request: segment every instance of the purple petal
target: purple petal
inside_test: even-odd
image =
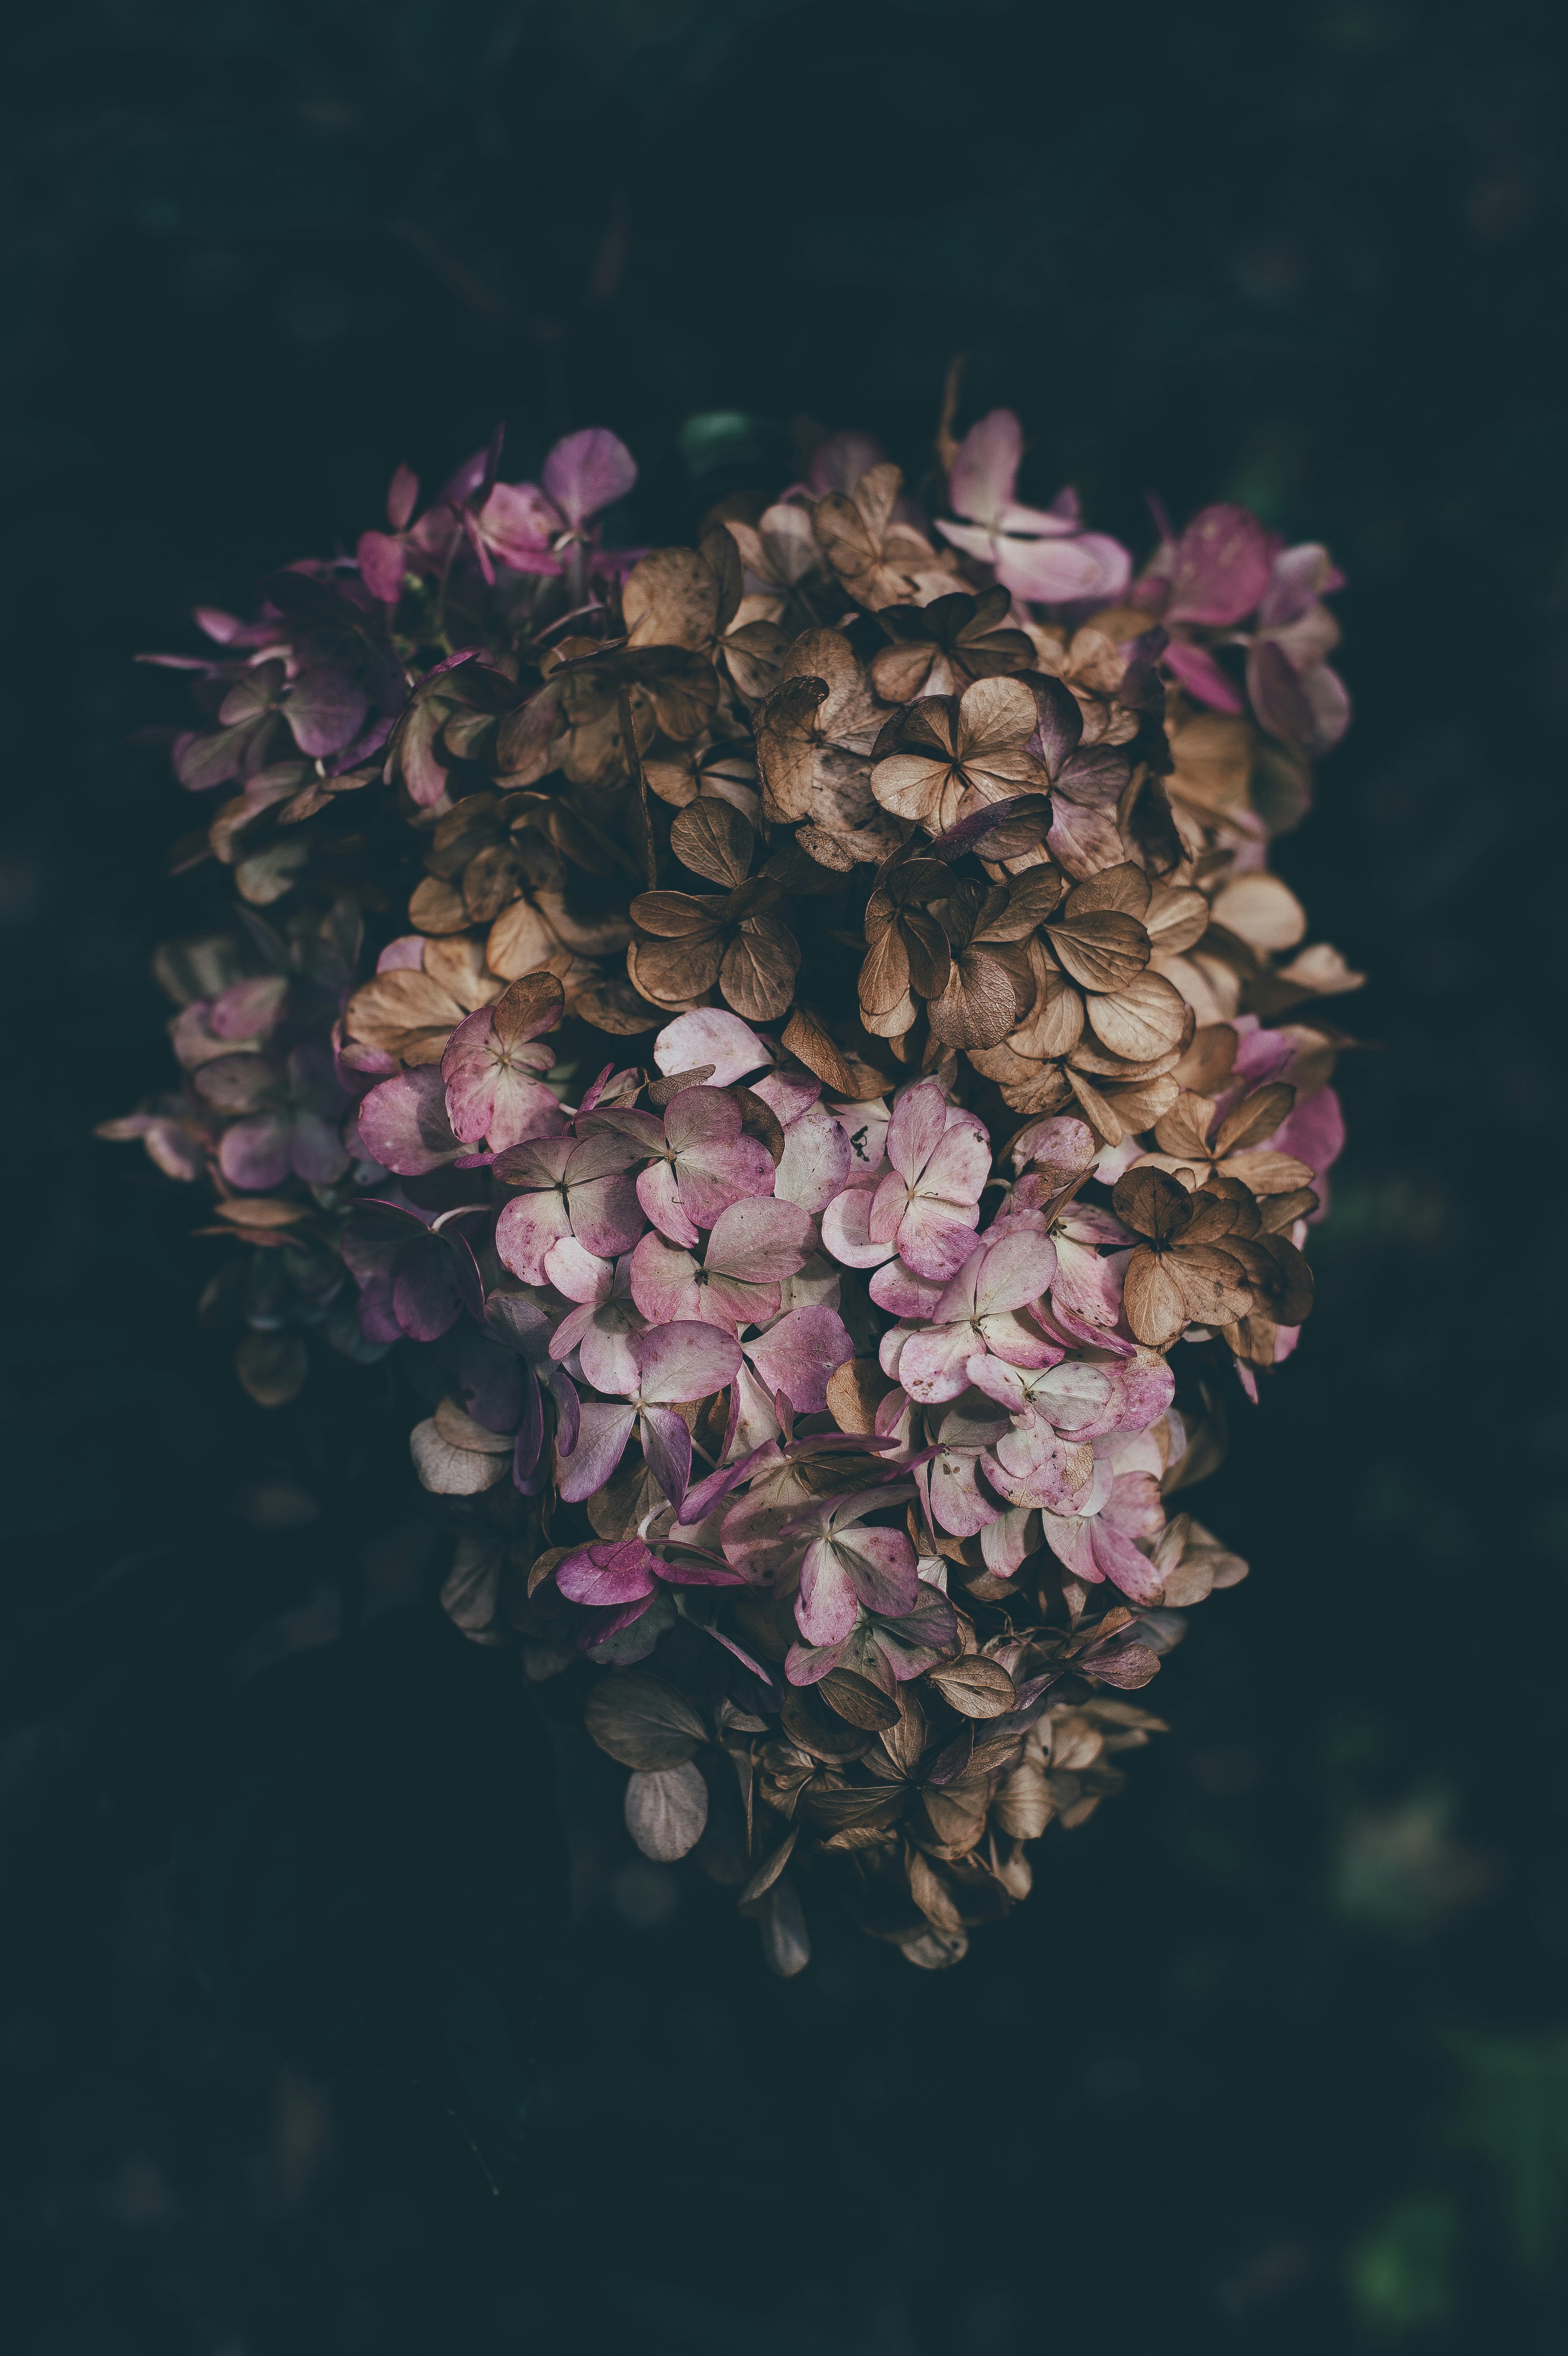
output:
[[[905,1531],[863,1526],[835,1534],[832,1543],[858,1600],[866,1608],[886,1617],[897,1618],[912,1610],[920,1596],[920,1583],[914,1549]]]
[[[580,1148],[568,1172],[569,1195],[572,1229],[586,1249],[603,1258],[615,1258],[631,1249],[645,1230],[645,1217],[634,1177],[624,1173],[578,1182],[575,1174],[584,1148]],[[589,1140],[590,1146],[611,1141]]]
[[[733,1276],[750,1283],[775,1283],[799,1272],[816,1247],[816,1229],[810,1215],[793,1203],[753,1196],[735,1203],[722,1210],[711,1227],[704,1260],[709,1272]]]
[[[444,1089],[439,1066],[432,1065],[399,1074],[372,1088],[358,1108],[359,1134],[376,1161],[400,1175],[423,1175],[453,1161],[463,1149],[447,1119]]]
[[[432,1237],[416,1242],[400,1254],[394,1276],[393,1302],[396,1315],[404,1333],[418,1341],[434,1341],[449,1330],[462,1312],[463,1304],[454,1260],[442,1239]]]
[[[931,1317],[945,1289],[942,1280],[918,1276],[895,1258],[876,1269],[870,1279],[868,1290],[872,1301],[890,1314],[901,1320],[923,1320]]]
[[[575,1447],[561,1466],[559,1485],[562,1501],[578,1504],[595,1494],[607,1484],[621,1461],[636,1419],[635,1410],[630,1406],[588,1402],[581,1405],[580,1429]]]
[[[269,1113],[237,1121],[225,1131],[219,1151],[219,1164],[230,1183],[246,1190],[266,1191],[282,1183],[291,1171],[292,1119],[284,1113]]]
[[[697,1246],[700,1240],[699,1231],[683,1206],[678,1181],[673,1165],[661,1160],[641,1172],[635,1183],[635,1191],[640,1206],[657,1231],[677,1245],[688,1248]]]
[[[672,1405],[709,1398],[730,1385],[741,1362],[740,1347],[733,1338],[709,1325],[693,1322],[677,1322],[634,1339],[633,1352],[641,1371],[641,1395],[645,1401]]]
[[[1181,641],[1175,641],[1167,648],[1161,660],[1183,689],[1209,708],[1230,713],[1240,713],[1244,708],[1243,700],[1213,657],[1204,648]]]
[[[854,1355],[854,1347],[844,1323],[835,1311],[820,1304],[807,1304],[789,1312],[744,1346],[746,1355],[773,1392],[783,1392],[796,1413],[820,1413],[827,1409],[826,1385],[833,1370]]]
[[[592,1544],[569,1554],[557,1567],[556,1580],[561,1593],[574,1602],[597,1607],[612,1607],[649,1596],[655,1591],[655,1559],[647,1547],[638,1538],[624,1541]]]
[[[613,434],[603,428],[587,428],[562,438],[549,453],[542,470],[543,487],[571,524],[579,525],[630,493],[636,482],[638,471],[632,455]]]
[[[631,1257],[630,1279],[632,1294],[639,1311],[654,1324],[667,1324],[678,1321],[703,1321],[702,1304],[704,1288],[698,1282],[698,1262],[690,1252],[674,1247],[656,1232],[644,1235]]]
[[[322,663],[302,672],[285,699],[285,711],[291,731],[301,751],[313,758],[334,754],[352,741],[363,724],[369,708],[369,698],[356,678],[334,666]]]
[[[644,1455],[649,1472],[679,1513],[689,1482],[692,1459],[691,1434],[684,1419],[669,1407],[645,1407],[639,1422]]]
[[[504,1266],[525,1283],[539,1285],[548,1281],[544,1260],[553,1246],[572,1231],[566,1204],[559,1191],[523,1193],[506,1202],[497,1217],[495,1233],[496,1250]]]
[[[1249,510],[1235,505],[1218,504],[1202,510],[1188,526],[1177,546],[1167,620],[1227,627],[1253,611],[1268,588],[1271,569],[1268,540],[1262,525]]]
[[[396,606],[400,598],[408,562],[401,539],[378,531],[368,531],[360,536],[357,552],[361,578],[372,596],[383,603]]]

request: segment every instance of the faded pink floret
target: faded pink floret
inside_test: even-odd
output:
[[[1014,412],[997,409],[970,428],[957,452],[950,476],[951,503],[963,522],[938,520],[937,529],[954,546],[995,566],[997,580],[1022,599],[1049,604],[1114,601],[1125,591],[1132,571],[1129,552],[1112,538],[1083,530],[1074,495],[1063,492],[1047,511],[1020,505],[1013,496],[1024,446],[1021,425]]]

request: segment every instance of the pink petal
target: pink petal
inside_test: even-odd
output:
[[[656,1325],[684,1320],[703,1322],[702,1288],[698,1281],[698,1262],[690,1252],[671,1246],[662,1236],[652,1232],[644,1235],[631,1257],[630,1278],[632,1295],[640,1312]]]
[[[986,1315],[977,1322],[985,1350],[992,1356],[1016,1368],[1042,1369],[1056,1364],[1061,1354],[1033,1320],[1018,1312],[1009,1312]]]
[[[1112,1580],[1133,1601],[1143,1604],[1158,1603],[1164,1580],[1150,1560],[1121,1532],[1109,1526],[1102,1515],[1087,1525],[1093,1558],[1099,1572]]]
[[[858,1268],[874,1268],[893,1258],[896,1248],[891,1240],[873,1242],[869,1239],[869,1224],[873,1197],[869,1190],[859,1186],[847,1190],[829,1204],[822,1215],[821,1228],[823,1247],[842,1265]]]
[[[1095,1558],[1089,1524],[1078,1516],[1060,1516],[1048,1512],[1043,1516],[1043,1533],[1047,1543],[1061,1562],[1078,1578],[1092,1584],[1103,1583],[1106,1574]]]
[[[702,1008],[678,1016],[660,1032],[655,1040],[654,1057],[661,1075],[670,1076],[712,1065],[711,1083],[718,1087],[728,1087],[773,1062],[773,1050],[740,1017],[721,1008]]]
[[[1206,649],[1178,640],[1169,644],[1160,660],[1185,691],[1209,708],[1230,713],[1240,713],[1244,708],[1243,699],[1212,656]]]
[[[371,595],[380,602],[395,605],[401,596],[407,561],[400,539],[377,531],[367,531],[358,540],[357,553],[361,577]]]
[[[975,1300],[976,1313],[982,1317],[1014,1311],[1038,1301],[1049,1290],[1056,1270],[1057,1254],[1049,1236],[1031,1230],[1008,1230],[983,1253],[976,1279]]]
[[[1259,627],[1269,630],[1284,627],[1299,618],[1333,586],[1342,585],[1334,572],[1328,550],[1320,544],[1304,543],[1280,552],[1274,561],[1270,584],[1258,610]]]
[[[632,1406],[584,1402],[581,1410],[581,1424],[576,1447],[561,1465],[559,1484],[560,1497],[566,1503],[581,1503],[604,1487],[619,1465],[637,1417]]]
[[[587,428],[562,438],[548,454],[541,472],[544,489],[570,523],[577,526],[629,494],[637,481],[638,469],[631,454],[613,434],[603,428]]]
[[[1030,1428],[1018,1428],[1002,1438],[982,1461],[988,1478],[1010,1503],[1058,1513],[1071,1510],[1081,1494],[1082,1451],[1063,1449],[1047,1425],[1040,1424]]]
[[[934,1278],[951,1279],[963,1267],[972,1249],[979,1215],[976,1205],[957,1205],[920,1196],[912,1203],[899,1224],[896,1239],[900,1255],[917,1273]]]
[[[912,1187],[946,1134],[947,1103],[940,1084],[932,1080],[917,1086],[901,1098],[890,1119],[885,1150],[894,1171]]]
[[[918,1404],[927,1405],[955,1398],[967,1387],[969,1360],[983,1354],[982,1339],[971,1324],[944,1324],[909,1335],[898,1358],[897,1379]]]
[[[1342,1152],[1346,1136],[1342,1109],[1336,1091],[1326,1087],[1297,1104],[1268,1143],[1307,1163],[1319,1178]]]
[[[603,1258],[614,1258],[630,1250],[645,1230],[645,1218],[635,1178],[625,1173],[576,1183],[577,1155],[568,1171],[569,1204],[573,1231],[586,1248]]]
[[[916,1557],[909,1537],[901,1530],[864,1526],[837,1533],[831,1541],[857,1598],[864,1607],[885,1617],[897,1618],[912,1610],[921,1593]]]
[[[786,1127],[784,1151],[774,1176],[774,1194],[819,1215],[845,1184],[853,1157],[847,1128],[822,1106],[814,1105]]]
[[[632,1397],[639,1383],[639,1367],[634,1347],[636,1333],[616,1314],[597,1314],[592,1320],[578,1344],[580,1361],[585,1380],[596,1390],[609,1397]]]
[[[1022,428],[1015,412],[997,408],[971,426],[955,455],[950,476],[951,503],[958,515],[984,522],[994,522],[1011,500],[1023,447]]]
[[[400,463],[392,477],[387,492],[386,511],[393,531],[401,532],[409,526],[418,498],[419,477],[404,463]]]
[[[709,1273],[736,1277],[752,1283],[776,1283],[800,1271],[816,1248],[816,1229],[810,1215],[793,1203],[753,1197],[731,1204],[720,1213],[709,1233],[704,1262]]]
[[[526,1283],[539,1285],[547,1282],[545,1261],[553,1246],[571,1234],[571,1223],[565,1201],[557,1190],[520,1194],[506,1203],[498,1215],[495,1233],[496,1250],[504,1266]]]
[[[641,1395],[645,1401],[671,1404],[707,1398],[729,1386],[741,1362],[739,1345],[731,1337],[709,1325],[693,1322],[676,1322],[634,1340],[633,1349],[641,1371]]]
[[[423,936],[414,934],[400,937],[389,943],[378,958],[376,969],[378,973],[394,970],[421,970],[425,940]]]
[[[776,1071],[763,1076],[756,1081],[753,1091],[775,1114],[786,1132],[819,1102],[823,1085],[808,1073],[802,1071]]]
[[[771,1155],[760,1140],[741,1133],[730,1141],[700,1141],[680,1154],[676,1166],[682,1207],[699,1226],[712,1226],[726,1208],[740,1201],[772,1196],[774,1172]]]
[[[1256,518],[1241,506],[1220,504],[1205,509],[1189,524],[1177,547],[1166,620],[1228,627],[1253,611],[1269,587],[1271,567],[1268,538]]]
[[[687,1423],[669,1407],[645,1407],[639,1421],[644,1456],[649,1472],[678,1513],[688,1487],[692,1459],[691,1433]]]
[[[550,1245],[544,1257],[544,1280],[567,1298],[580,1303],[596,1306],[608,1297],[613,1278],[612,1263],[586,1250],[575,1237],[561,1237]]]
[[[676,1171],[670,1163],[660,1159],[643,1171],[635,1183],[639,1205],[655,1227],[677,1245],[694,1247],[700,1241],[699,1232],[683,1206]]]
[[[942,1529],[955,1537],[972,1537],[1002,1518],[1002,1509],[977,1485],[978,1451],[970,1449],[939,1450],[937,1455],[923,1469],[932,1515]]]
[[[654,1557],[642,1540],[592,1544],[571,1553],[557,1566],[556,1578],[560,1592],[573,1602],[596,1607],[614,1606],[650,1595],[655,1590]]]
[[[931,1318],[946,1288],[941,1280],[919,1276],[903,1265],[902,1261],[893,1258],[874,1270],[868,1288],[870,1299],[879,1307],[898,1319],[921,1320]]]
[[[970,1116],[964,1116],[949,1125],[921,1174],[917,1190],[923,1194],[939,1196],[952,1203],[977,1205],[991,1170],[990,1141],[985,1128]]]
[[[265,1191],[280,1183],[291,1172],[292,1123],[284,1113],[265,1113],[233,1123],[224,1133],[219,1151],[219,1166],[231,1183],[246,1190]]]
[[[495,483],[477,519],[481,537],[511,569],[539,573],[559,574],[561,563],[550,552],[552,541],[561,527],[561,518],[535,485]]]
[[[540,1082],[501,1057],[496,1046],[493,1010],[485,1007],[465,1018],[453,1032],[442,1058],[441,1070],[445,1087],[448,1118],[456,1135],[471,1143],[483,1140],[496,1152],[528,1140],[563,1132],[567,1119],[559,1100]]]
[[[1110,1429],[1125,1431],[1145,1431],[1171,1407],[1175,1393],[1175,1376],[1167,1359],[1128,1359],[1115,1368],[1113,1379],[1111,1406],[1115,1417]],[[1093,1437],[1087,1424],[1076,1427],[1060,1423],[1059,1429],[1082,1429]]]
[[[846,1570],[829,1540],[820,1538],[807,1548],[801,1565],[799,1591],[795,1602],[795,1620],[802,1635],[814,1646],[829,1646],[842,1642],[853,1630],[858,1615],[856,1597]]]
[[[854,1355],[854,1347],[844,1323],[835,1311],[821,1304],[809,1304],[791,1311],[745,1345],[745,1354],[773,1394],[782,1390],[797,1414],[824,1412],[827,1408],[826,1385],[831,1372]]]
[[[1131,574],[1131,558],[1118,544],[1096,534],[1029,540],[1008,536],[998,542],[996,562],[997,580],[1022,599],[1058,605],[1104,595],[1116,596]]]
[[[422,1175],[452,1162],[462,1149],[446,1115],[444,1088],[439,1066],[433,1065],[398,1074],[370,1090],[358,1108],[358,1131],[369,1153],[386,1168],[404,1176]]]

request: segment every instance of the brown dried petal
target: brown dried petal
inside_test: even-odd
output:
[[[1255,1195],[1270,1195],[1290,1192],[1308,1184],[1314,1174],[1309,1165],[1285,1152],[1266,1148],[1229,1154],[1221,1165],[1225,1174],[1241,1180]]]
[[[1071,977],[1087,990],[1109,993],[1125,988],[1148,965],[1149,939],[1142,926],[1133,916],[1112,909],[1092,911],[1046,925],[1045,932],[1057,958]]]
[[[692,802],[671,822],[670,846],[686,868],[732,893],[749,873],[755,841],[752,828],[738,810],[718,797],[705,796]]]
[[[980,949],[965,949],[952,959],[947,985],[940,995],[929,1001],[927,1012],[933,1035],[950,1046],[982,1049],[998,1045],[1015,1027],[1029,999],[1027,989],[1001,961]]]
[[[710,644],[716,629],[720,585],[705,559],[695,551],[682,547],[653,551],[631,571],[623,587],[623,611],[631,647],[676,647],[697,651]]]
[[[689,894],[669,891],[650,891],[635,896],[628,910],[634,923],[643,931],[662,939],[679,940],[694,939],[716,931],[722,923],[728,900],[713,896]]]
[[[1175,1072],[1181,1087],[1202,1096],[1214,1097],[1232,1070],[1239,1044],[1238,1033],[1231,1023],[1212,1023],[1197,1028],[1192,1043]]]
[[[1185,1244],[1165,1256],[1191,1322],[1221,1325],[1246,1314],[1253,1305],[1253,1293],[1241,1261],[1218,1245]]]
[[[769,1022],[783,1016],[789,1009],[801,955],[794,936],[781,920],[767,914],[742,918],[738,934],[724,954],[718,977],[726,1002],[749,1022]]]
[[[758,1868],[741,1893],[737,1902],[741,1907],[751,1904],[762,1897],[773,1886],[788,1863],[800,1836],[800,1826],[795,1824],[781,1842]]]
[[[1240,1101],[1226,1117],[1216,1134],[1214,1150],[1217,1157],[1255,1145],[1278,1129],[1295,1104],[1296,1089],[1287,1083],[1278,1082],[1258,1088]]]
[[[1188,1321],[1185,1295],[1174,1278],[1168,1258],[1141,1245],[1133,1254],[1126,1267],[1124,1292],[1124,1313],[1129,1328],[1138,1340],[1152,1347],[1163,1349],[1179,1337]]]
[[[634,939],[626,950],[627,975],[635,991],[656,1005],[681,1010],[703,995],[717,980],[724,955],[723,937],[716,931],[686,940]]]
[[[852,1671],[843,1668],[831,1669],[814,1688],[829,1708],[853,1727],[875,1733],[899,1724],[899,1707],[874,1683]]]
[[[911,968],[901,926],[894,922],[869,948],[860,969],[858,987],[862,1009],[870,1015],[885,1015],[902,1006],[910,991]]]
[[[1184,1088],[1170,1110],[1161,1118],[1155,1129],[1156,1141],[1163,1153],[1189,1162],[1200,1171],[1206,1168],[1211,1159],[1208,1138],[1216,1106],[1211,1099]]]
[[[1192,1222],[1192,1202],[1186,1191],[1169,1175],[1143,1163],[1125,1173],[1114,1187],[1112,1200],[1115,1213],[1127,1226],[1161,1247],[1177,1242],[1185,1233]]]
[[[1114,995],[1096,995],[1088,1008],[1089,1022],[1098,1040],[1113,1054],[1133,1063],[1152,1062],[1179,1047],[1188,1019],[1188,1010],[1179,992],[1163,976],[1145,970]]]
[[[645,1672],[611,1673],[592,1689],[583,1710],[584,1727],[599,1747],[623,1764],[641,1771],[670,1768],[692,1760],[708,1735],[704,1722],[683,1695],[661,1679]]]
[[[997,1717],[1014,1708],[1017,1697],[1013,1680],[1000,1664],[978,1654],[937,1665],[926,1673],[927,1678],[954,1709],[967,1718],[980,1719]]]
[[[1152,898],[1150,881],[1142,870],[1129,862],[1122,862],[1101,871],[1075,885],[1067,897],[1062,914],[1069,921],[1092,911],[1115,910],[1143,921]]]

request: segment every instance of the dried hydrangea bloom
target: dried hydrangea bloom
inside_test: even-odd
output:
[[[637,482],[634,459],[604,427],[567,436],[530,484],[502,481],[498,436],[427,502],[404,467],[351,564],[306,562],[267,578],[256,620],[204,613],[202,652],[178,658],[198,705],[174,766],[217,806],[192,851],[232,880],[240,921],[159,954],[185,1091],[106,1127],[209,1199],[207,1322],[230,1329],[240,1380],[264,1408],[297,1396],[322,1345],[408,1389],[411,1475],[453,1515],[458,1547],[442,1601],[475,1641],[516,1647],[527,1676],[571,1678],[592,1738],[624,1769],[627,1835],[665,1863],[701,1851],[786,1974],[809,1958],[808,1914],[829,1897],[924,1969],[954,1964],[974,1931],[1027,1897],[1047,1827],[1084,1822],[1160,1723],[1138,1701],[1196,1604],[1246,1571],[1178,1498],[1218,1462],[1224,1397],[1258,1400],[1291,1358],[1312,1305],[1311,1240],[1342,1140],[1333,1003],[1360,980],[1269,864],[1269,841],[1310,807],[1311,761],[1345,726],[1328,552],[1283,545],[1235,505],[1168,528],[1140,574],[1064,493],[1044,509],[1018,503],[1021,426],[1002,411],[939,441],[935,536],[885,451],[857,432],[819,442],[800,482],[722,502],[692,547],[613,552],[599,521]]]

